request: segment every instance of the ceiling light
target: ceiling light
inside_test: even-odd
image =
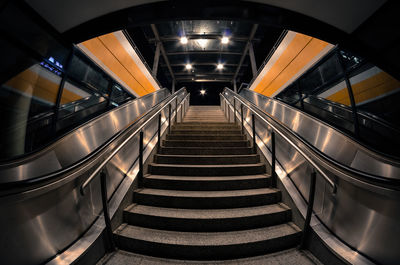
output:
[[[199,45],[203,48],[205,48],[207,46],[208,40],[206,39],[198,39],[197,41]]]
[[[200,94],[204,96],[206,93],[206,92],[203,88],[201,91],[200,89]]]
[[[223,64],[219,63],[217,66],[217,69],[223,69]]]
[[[186,64],[185,68],[188,70],[192,69],[192,65],[190,64]]]
[[[187,44],[188,42],[188,41],[187,37],[181,37],[180,42],[183,44]]]
[[[229,38],[227,37],[222,37],[221,42],[223,44],[228,44],[229,40]]]

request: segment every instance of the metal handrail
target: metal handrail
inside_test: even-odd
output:
[[[302,155],[323,177],[332,187],[333,189],[333,193],[335,193],[337,188],[336,189],[336,184],[328,177],[318,165],[293,142],[287,137],[276,127],[270,122],[263,117],[255,110],[249,105],[236,96],[234,96],[234,99],[239,101],[240,102],[255,115],[272,128],[274,132],[276,132],[283,138]],[[227,101],[229,105],[233,106],[225,96],[221,93],[220,95]],[[236,107],[233,108],[236,109]]]
[[[111,159],[135,136],[151,121],[158,115],[168,106],[175,100],[177,100],[177,95],[171,99],[161,108],[149,118],[137,129],[126,139],[101,163],[91,174],[81,186],[80,190],[81,194],[84,194],[84,190],[88,185],[96,176]],[[184,101],[190,94],[189,92],[185,97],[180,103]],[[178,108],[176,104],[176,112]]]

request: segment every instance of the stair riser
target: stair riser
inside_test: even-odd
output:
[[[184,155],[246,155],[253,154],[253,149],[251,148],[225,148],[221,149],[215,148],[180,148],[166,147],[162,147],[161,146],[159,154]]]
[[[163,144],[161,145],[168,147],[249,147],[250,145],[249,141],[244,140],[240,141],[188,141],[179,141],[173,140],[175,141],[167,140],[168,141],[163,140]]]
[[[184,135],[180,135],[168,134],[166,138],[168,140],[246,140],[246,137],[243,135]]]
[[[172,126],[172,129],[175,130],[238,130],[242,128],[236,125],[207,125],[201,124],[199,125],[176,125]]]
[[[231,135],[241,135],[241,130],[204,130],[198,129],[200,130],[171,130],[171,133],[174,134],[211,134],[222,135],[226,134]]]
[[[297,245],[301,236],[301,232],[279,238],[245,244],[216,246],[192,246],[180,245],[166,244],[151,242],[125,237],[119,235],[115,236],[115,241],[120,249],[142,254],[167,258],[201,260],[218,260],[240,258],[260,255],[293,247]]]
[[[173,180],[151,179],[145,178],[144,182],[144,186],[148,188],[161,189],[173,190],[204,191],[213,191],[236,190],[248,189],[263,188],[270,187],[270,178],[266,178],[264,179],[241,180],[229,181],[199,181]]]
[[[259,206],[269,204],[277,203],[280,199],[280,192],[275,192],[277,193],[244,196],[226,197],[176,197],[157,195],[152,195],[137,193],[134,194],[134,199],[136,203],[151,206],[165,207],[174,208],[197,209],[214,209],[233,208],[244,207]]]
[[[185,166],[177,167],[169,166],[153,165],[149,165],[149,170],[150,174],[160,175],[183,176],[227,176],[238,175],[236,176],[245,175],[262,174],[266,172],[265,165],[249,166],[224,167],[215,166],[211,168],[193,167],[183,167]]]
[[[124,222],[133,225],[155,229],[166,230],[189,232],[218,232],[239,230],[252,229],[264,227],[281,224],[290,221],[290,210],[283,211],[269,214],[236,218],[214,219],[193,219],[171,218],[156,216],[151,216],[142,214],[138,214],[124,211]]]
[[[259,163],[260,159],[259,155],[238,156],[222,157],[205,157],[197,156],[185,157],[163,156],[155,155],[154,162],[161,164],[182,164],[191,165],[195,164],[202,165],[219,165],[224,164],[222,165],[231,164],[252,164]]]

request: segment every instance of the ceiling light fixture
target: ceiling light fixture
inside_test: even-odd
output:
[[[183,44],[187,44],[188,42],[188,41],[187,37],[181,37],[180,42]]]
[[[217,66],[217,69],[221,69],[219,70],[223,69],[223,64],[219,63]]]
[[[200,93],[203,97],[206,93],[206,92],[203,88],[201,91],[200,89]]]
[[[185,68],[188,70],[192,69],[192,65],[190,64],[186,64]]]
[[[229,42],[229,38],[227,37],[222,37],[221,42],[223,44],[228,44]]]
[[[206,39],[198,39],[197,41],[199,45],[203,48],[205,48],[207,46],[208,40]]]

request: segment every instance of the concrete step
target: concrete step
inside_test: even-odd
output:
[[[290,221],[291,217],[291,213],[290,208],[283,204],[275,204],[253,207],[226,209],[183,209],[156,207],[132,204],[124,212],[124,221],[130,225],[145,227],[156,229],[178,231],[207,232],[216,232],[240,230],[251,229],[280,224]]]
[[[168,147],[246,147],[250,146],[250,142],[247,140],[163,140],[161,145]]]
[[[174,208],[199,209],[212,209],[233,208],[259,206],[269,204],[273,204],[279,202],[281,198],[281,193],[278,189],[267,188],[240,190],[216,191],[191,191],[171,190],[153,189],[146,188],[134,191],[134,202],[143,205]]]
[[[178,123],[175,125],[203,125],[207,126],[210,125],[210,126],[217,125],[231,125],[234,123],[229,123],[228,121],[218,122],[209,122],[205,121],[207,122],[188,122]],[[185,117],[187,117],[186,115]]]
[[[201,260],[214,260],[238,258],[264,254],[292,247],[298,244],[301,236],[301,232],[299,228],[292,223],[278,225],[255,229],[229,232],[182,232],[159,230],[140,227],[123,224],[115,231],[115,238],[118,248],[143,254],[171,258]]]
[[[169,140],[246,140],[246,136],[244,135],[239,134],[229,135],[207,134],[190,134],[186,135],[182,134],[167,134],[166,139]]]
[[[200,129],[181,130],[171,130],[171,133],[174,134],[186,134],[184,135],[191,134],[202,134],[225,135],[225,134],[230,135],[235,135],[239,134],[240,135],[242,134],[241,129],[237,129],[227,130],[228,129],[223,130],[207,128],[208,129],[202,129],[198,128]]]
[[[172,128],[174,130],[195,130],[200,129],[205,130],[203,129],[224,130],[238,130],[242,128],[233,123],[229,124],[219,125],[221,124],[216,125],[206,124],[190,124],[182,123],[184,124],[173,125]]]
[[[211,176],[207,177],[181,176],[153,175],[146,175],[144,179],[144,187],[149,188],[158,189],[196,191],[220,191],[229,190],[252,189],[269,187],[271,183],[271,179],[269,175],[260,175],[234,176]]]
[[[246,155],[253,154],[253,149],[250,147],[206,147],[208,148],[200,147],[167,147],[161,146],[158,154],[184,155]]]
[[[222,176],[243,175],[262,174],[266,172],[266,168],[264,163],[248,164],[241,164],[219,165],[191,165],[169,164],[163,164],[149,163],[149,173],[159,175],[184,176]]]
[[[205,165],[226,164],[254,164],[260,162],[260,157],[258,154],[242,155],[168,155],[156,154],[154,157],[154,162],[161,164],[190,164]]]

